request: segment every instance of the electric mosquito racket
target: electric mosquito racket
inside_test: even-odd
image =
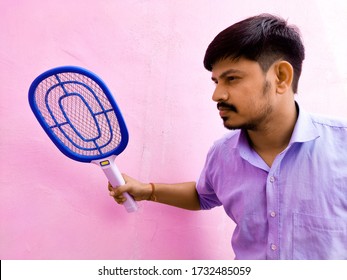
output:
[[[32,110],[41,125],[50,138],[62,153],[74,160],[96,164],[101,167],[112,186],[119,186],[125,184],[124,180],[114,161],[116,157],[125,149],[128,143],[128,133],[124,119],[111,93],[103,81],[96,75],[85,69],[73,66],[63,66],[46,71],[35,79],[29,88],[29,102]],[[128,212],[133,212],[137,210],[137,204],[128,193],[123,193],[127,200],[124,205]]]

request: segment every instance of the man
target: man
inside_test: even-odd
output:
[[[217,104],[217,108],[226,128],[233,130],[230,134],[216,142],[208,153],[205,165],[198,182],[189,182],[177,184],[144,184],[124,174],[126,184],[118,188],[109,187],[110,193],[119,204],[124,202],[123,192],[128,192],[137,200],[151,200],[191,210],[208,209],[222,205],[230,218],[237,224],[232,237],[232,245],[237,259],[347,259],[347,122],[312,115],[305,112],[294,100],[304,58],[304,49],[298,30],[282,19],[271,15],[261,15],[246,19],[231,26],[218,34],[208,47],[204,60],[204,67],[212,73],[212,79],[216,85],[212,98]]]

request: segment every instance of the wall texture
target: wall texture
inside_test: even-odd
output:
[[[307,110],[346,118],[347,86],[347,43],[345,39],[347,2],[343,1],[266,0],[262,1],[211,0],[166,0],[125,0],[71,0],[49,1],[0,0],[0,155],[0,259],[233,259],[230,239],[234,225],[226,216],[221,208],[203,212],[191,212],[143,201],[139,213],[128,214],[108,197],[106,178],[98,167],[73,161],[61,154],[44,133],[30,110],[27,99],[28,88],[34,78],[47,69],[62,65],[77,65],[87,68],[102,77],[114,94],[127,122],[130,135],[129,147],[116,159],[120,170],[143,181],[174,182],[197,179],[207,152],[213,141],[226,132],[223,127],[211,98],[213,88],[209,73],[203,69],[202,61],[206,47],[218,32],[233,23],[246,17],[264,12],[274,13],[284,17],[301,29],[307,52],[299,92],[298,99]]]

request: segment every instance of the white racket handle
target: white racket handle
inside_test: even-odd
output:
[[[97,164],[101,167],[112,186],[115,188],[125,184],[125,183],[124,179],[119,170],[114,162],[114,157],[109,157],[109,158],[98,161],[94,161],[94,163],[99,163]],[[138,210],[138,206],[135,200],[126,192],[124,192],[123,195],[126,199],[126,200],[123,205],[125,207],[126,211],[130,213]]]

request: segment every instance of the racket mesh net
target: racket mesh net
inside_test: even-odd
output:
[[[75,154],[83,156],[101,156],[112,151],[117,148],[121,141],[121,133],[116,113],[101,87],[94,81],[88,77],[78,73],[68,72],[50,76],[43,80],[37,87],[35,94],[35,101],[44,121],[51,130],[55,137],[67,148]]]

